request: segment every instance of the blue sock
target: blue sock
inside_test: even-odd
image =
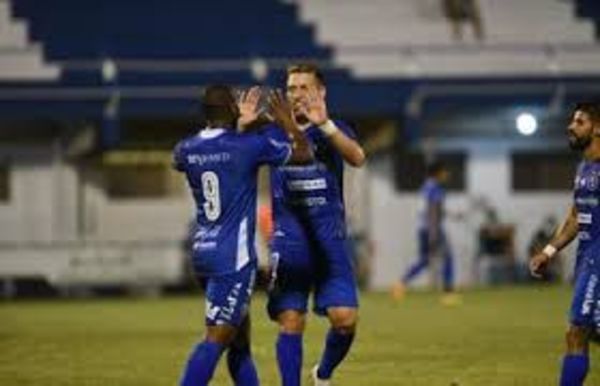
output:
[[[277,359],[282,381],[282,386],[300,386],[302,362],[303,360],[302,334],[294,334],[280,333],[276,345]]]
[[[589,356],[581,354],[576,355],[570,354],[572,355],[565,355],[563,359],[561,376],[560,381],[560,386],[582,386],[587,374],[589,367]]]
[[[224,347],[221,344],[205,341],[197,345],[195,349],[190,356],[184,373],[180,383],[181,386],[207,386],[212,377],[219,359],[222,353]]]
[[[250,349],[246,346],[241,348],[237,347],[230,347],[227,354],[227,363],[230,374],[235,383],[235,386],[259,386],[259,382],[257,373],[254,362],[251,355]]]
[[[350,334],[342,334],[332,329],[330,329],[327,336],[325,349],[318,368],[317,375],[320,379],[327,379],[331,378],[333,371],[341,362],[345,357],[351,347],[354,337],[354,333]]]

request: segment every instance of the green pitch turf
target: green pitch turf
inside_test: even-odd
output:
[[[403,303],[395,303],[385,294],[363,294],[359,332],[353,350],[336,375],[334,386],[448,386],[555,385],[563,343],[570,289],[566,287],[528,287],[465,292],[463,305],[451,308],[440,305],[437,293],[427,292],[410,294]],[[176,385],[188,353],[202,333],[204,301],[200,298],[184,298],[38,301],[0,302],[0,385],[86,386],[153,386]],[[278,382],[274,352],[275,326],[268,321],[264,312],[264,296],[258,295],[253,302],[253,347],[263,386],[277,386]],[[306,341],[304,373],[308,371],[318,358],[326,325],[323,320],[311,316]],[[221,363],[212,385],[230,385],[225,366]],[[587,385],[600,385],[600,371],[595,369],[594,358]],[[592,357],[599,351],[594,347]]]

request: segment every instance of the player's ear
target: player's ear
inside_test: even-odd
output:
[[[592,128],[594,137],[595,136],[599,136],[600,138],[600,122],[594,122]]]
[[[326,88],[323,84],[319,85],[319,94],[324,100],[326,97]]]

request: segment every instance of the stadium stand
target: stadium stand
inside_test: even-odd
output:
[[[25,21],[13,19],[9,1],[0,1],[0,81],[7,81],[11,82],[33,80],[49,80],[56,79],[59,75],[59,69],[55,66],[45,63],[43,59],[43,50],[39,44],[33,44],[28,41],[27,32],[28,25]]]
[[[212,3],[183,0],[172,6],[158,0],[121,2],[112,0],[89,4],[71,0],[60,0],[51,3],[21,0],[12,2],[12,12],[11,25],[28,23],[30,40],[35,42],[50,63],[62,69],[61,79],[51,82],[32,82],[17,85],[0,80],[0,111],[8,116],[38,115],[46,117],[89,117],[101,119],[110,100],[118,100],[120,116],[166,115],[170,116],[190,113],[202,84],[223,80],[240,85],[257,83],[280,85],[285,63],[305,57],[317,61],[326,69],[331,104],[336,112],[355,115],[399,114],[414,97],[444,96],[448,87],[467,86],[479,90],[497,78],[519,84],[537,82],[535,96],[546,100],[553,95],[558,84],[565,87],[567,97],[580,77],[600,77],[600,49],[594,41],[592,18],[597,7],[591,2],[582,0],[577,4],[555,0],[500,1],[482,0],[481,5],[487,40],[481,42],[454,42],[438,1],[408,1],[377,0],[367,3],[355,0],[322,2],[259,0],[250,4],[229,0]]]
[[[596,63],[600,62],[600,48],[595,45],[593,23],[588,20],[575,18],[572,3],[555,0],[508,0],[504,1],[482,0],[480,6],[486,34],[484,42],[455,42],[451,36],[449,24],[441,13],[440,2],[379,0],[367,3],[353,0],[343,2],[339,1],[317,2],[297,1],[302,21],[315,23],[318,43],[335,46],[335,64],[349,66],[356,75],[363,78],[436,76],[441,77],[466,77],[562,74],[585,73],[597,75],[599,70]],[[589,5],[580,7],[591,17],[596,6],[582,0]],[[361,24],[365,28],[355,28]]]
[[[600,40],[600,5],[597,1],[591,0],[576,0],[576,13],[579,17],[586,18],[593,20],[595,24],[596,28],[596,38]]]

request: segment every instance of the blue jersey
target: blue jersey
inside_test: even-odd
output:
[[[250,262],[256,262],[254,244],[256,207],[257,175],[258,167],[262,164],[283,165],[291,155],[291,149],[288,143],[280,142],[259,133],[249,134],[241,134],[231,130],[219,129],[205,129],[195,136],[187,138],[178,143],[174,151],[174,165],[177,170],[185,173],[196,204],[197,228],[192,241],[194,266],[198,273],[210,276],[223,274],[240,270]]]
[[[318,127],[313,125],[308,127],[304,132],[312,147],[315,158],[313,163],[306,165],[287,165],[271,168],[271,188],[274,225],[273,242],[283,241],[288,242],[303,242],[309,240],[341,239],[346,237],[345,212],[343,194],[343,158],[333,147]],[[336,126],[351,138],[355,138],[354,132],[343,122],[336,121]],[[271,127],[266,129],[270,136],[281,140],[281,130]]]
[[[442,213],[443,216],[443,208],[445,196],[445,190],[434,178],[428,178],[420,190],[421,200],[418,217],[419,230],[429,230],[430,225],[427,217],[430,207],[434,205],[441,205]],[[441,217],[440,222],[436,225],[439,231],[441,228]]]
[[[574,185],[574,203],[577,210],[578,234],[578,239],[579,243],[577,252],[578,260],[583,259],[594,265],[600,264],[600,262],[593,261],[599,259],[600,243],[600,163],[582,161],[578,167]]]

